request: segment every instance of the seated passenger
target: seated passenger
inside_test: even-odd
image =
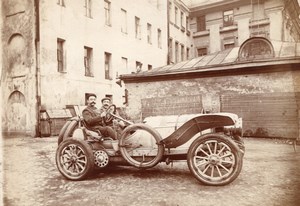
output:
[[[88,106],[84,109],[82,113],[84,120],[87,125],[88,129],[90,129],[94,131],[100,131],[101,134],[105,137],[111,137],[111,138],[117,140],[116,133],[111,127],[107,126],[104,125],[103,118],[97,110],[98,110],[97,107],[95,107],[97,96],[94,94],[90,94],[88,97],[87,102]]]

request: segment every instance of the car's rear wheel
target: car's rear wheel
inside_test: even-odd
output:
[[[237,178],[241,171],[242,167],[242,155],[236,143],[231,139],[222,134],[213,133],[215,134],[208,134],[198,137],[191,145],[188,151],[187,159],[189,168],[194,177],[199,181],[207,185],[212,185],[216,186],[221,185],[225,185],[230,183]]]
[[[70,138],[63,141],[58,147],[56,153],[56,164],[59,171],[62,175],[68,179],[73,180],[81,180],[86,178],[90,173],[93,169],[94,165],[94,158],[92,149],[89,144],[81,140]]]

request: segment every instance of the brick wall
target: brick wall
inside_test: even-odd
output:
[[[142,119],[146,118],[144,117],[163,115],[177,115],[184,114],[201,113],[203,108],[201,95],[187,95],[185,96],[176,96],[148,98],[143,99],[141,100],[142,106]]]

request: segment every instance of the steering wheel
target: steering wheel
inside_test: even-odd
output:
[[[106,110],[106,115],[103,117],[105,124],[110,124],[114,117],[110,114],[116,114],[116,105],[113,104],[109,106]]]

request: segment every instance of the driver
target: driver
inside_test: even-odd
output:
[[[104,117],[106,116],[106,112],[112,104],[112,102],[110,98],[109,97],[105,97],[101,100],[102,106],[100,109],[101,116]],[[125,126],[124,122],[119,120],[114,119],[114,120],[111,119],[110,121],[106,122],[105,121],[105,125],[109,126],[113,126],[114,124],[114,123],[122,128],[126,127]],[[114,113],[115,115],[120,116],[117,110]]]
[[[98,111],[97,107],[95,107],[97,97],[95,94],[91,94],[88,96],[87,103],[87,107],[83,110],[82,114],[85,121],[89,129],[93,130],[94,131],[100,131],[100,133],[104,136],[108,136],[112,138],[113,139],[117,139],[116,136],[116,132],[110,127],[105,125],[102,117]]]

